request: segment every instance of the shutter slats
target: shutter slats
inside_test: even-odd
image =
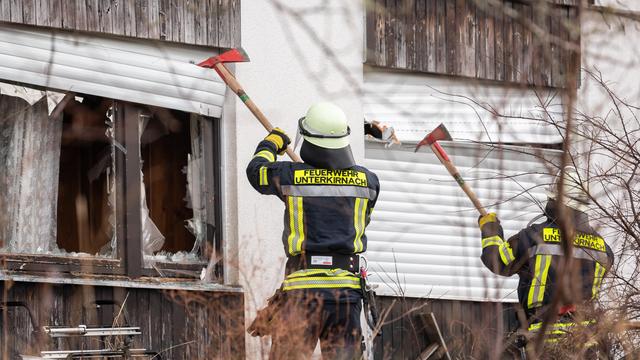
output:
[[[380,143],[366,142],[365,165],[379,176],[381,184],[380,195],[367,230],[368,244],[367,258],[369,265],[370,281],[379,285],[377,292],[383,295],[398,295],[398,280],[405,296],[472,300],[477,301],[516,301],[517,277],[507,278],[496,276],[486,269],[480,259],[481,249],[480,232],[477,226],[478,214],[469,200],[430,150],[414,153],[411,147],[385,149]],[[551,180],[545,166],[558,160],[560,151],[508,147],[500,152],[478,144],[449,142],[442,145],[466,179],[476,179],[468,182],[489,210],[497,212],[502,222],[506,237],[514,235],[539,213],[546,200],[545,189]]]

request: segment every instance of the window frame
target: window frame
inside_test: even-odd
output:
[[[145,268],[142,247],[142,219],[140,209],[141,190],[140,185],[140,172],[141,148],[138,117],[142,115],[146,105],[112,99],[115,141],[123,145],[126,153],[116,147],[115,154],[115,175],[116,186],[115,218],[116,250],[114,258],[78,257],[59,255],[8,253],[0,254],[1,271],[21,273],[70,273],[75,276],[88,275],[119,275],[134,279],[145,277],[179,277],[194,278],[190,276],[180,275],[180,271],[196,273],[206,266],[212,256],[221,258],[215,264],[213,283],[222,283],[223,275],[222,246],[221,211],[221,139],[220,132],[222,128],[219,119],[196,114],[190,114],[198,117],[202,124],[203,157],[205,177],[203,181],[206,211],[206,233],[203,243],[202,263],[157,262],[153,268]],[[19,85],[41,90],[47,90],[40,87],[28,84]],[[166,274],[161,270],[167,270],[170,274]]]

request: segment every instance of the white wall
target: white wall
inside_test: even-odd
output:
[[[350,120],[352,148],[357,162],[361,162],[364,155],[362,100],[355,94],[362,86],[363,7],[361,1],[308,1],[284,0],[260,1],[242,1],[242,45],[251,59],[250,63],[237,64],[235,68],[238,79],[248,94],[275,125],[282,128],[294,139],[298,119],[303,115],[310,104],[323,100],[333,101],[343,108]],[[259,195],[246,180],[245,169],[258,143],[267,133],[240,101],[235,101],[235,123],[226,129],[226,176],[227,204],[237,200],[237,215],[235,219],[227,217],[227,241],[237,241],[240,263],[227,264],[229,280],[243,285],[246,291],[245,302],[247,325],[253,318],[255,309],[263,306],[266,300],[280,284],[283,276],[284,252],[281,241],[284,206],[277,197]],[[259,340],[247,336],[247,358],[258,358]],[[234,120],[229,115],[227,123]],[[228,259],[233,259],[233,254],[228,254]],[[296,16],[291,11],[299,12]]]
[[[640,11],[640,1],[636,0],[595,0],[595,5],[604,6],[619,10],[628,11]]]
[[[627,102],[640,107],[640,49],[636,46],[640,41],[640,23],[627,18],[613,15],[602,16],[600,12],[588,11],[584,13],[582,29],[582,52],[583,81],[578,93],[578,107],[581,112],[593,117],[599,116],[606,120],[606,124],[619,134],[623,134],[622,124],[615,114],[614,104],[603,87],[586,74],[587,70],[601,75],[611,91],[619,96]],[[634,278],[630,277],[630,270],[636,266],[637,259],[633,258],[621,259],[617,257],[616,264],[625,264],[617,270],[619,275],[633,282]],[[628,130],[636,133],[636,139],[638,139],[638,123],[634,120],[632,112],[628,109],[621,107],[623,118],[627,120]],[[609,157],[595,155],[588,161],[593,170],[595,164],[606,169],[614,165]],[[604,227],[601,231],[605,238],[619,250],[620,244],[611,228]],[[600,191],[598,182],[590,185],[592,193]],[[633,3],[640,6],[640,1],[626,1],[629,5]],[[605,292],[615,299],[617,295],[612,292]],[[640,116],[640,110],[635,109],[635,117]]]

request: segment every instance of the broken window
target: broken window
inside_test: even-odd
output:
[[[24,264],[23,256],[34,255],[58,256],[96,263],[108,272],[154,275],[188,276],[199,275],[211,251],[219,245],[214,243],[213,190],[213,128],[210,119],[184,112],[127,103],[85,94],[63,94],[0,83],[0,169],[0,241],[0,256],[16,263]],[[31,257],[34,262],[41,258]]]
[[[0,84],[0,166],[3,170],[0,175],[0,252],[11,253],[60,255],[92,255],[111,256],[114,232],[113,207],[109,200],[110,180],[113,176],[111,141],[107,133],[109,129],[108,104],[100,108],[84,99],[63,98],[65,94],[58,94],[7,84]]]
[[[113,256],[115,244],[115,178],[114,145],[113,100],[90,96],[84,96],[81,100],[73,99],[65,106],[62,124],[62,133],[57,207],[58,219],[57,245],[66,252],[84,253],[105,256]]]
[[[152,108],[139,117],[143,188],[141,192],[142,212],[143,251],[147,265],[156,262],[200,262],[201,248],[205,237],[206,211],[203,200],[204,182],[202,130],[202,122],[201,117],[178,111],[171,111],[164,109]]]

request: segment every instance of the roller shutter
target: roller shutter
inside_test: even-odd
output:
[[[507,278],[495,276],[484,267],[480,260],[481,246],[477,220],[478,214],[466,196],[428,148],[413,153],[413,145],[387,149],[379,143],[367,142],[366,147],[366,166],[377,174],[381,183],[380,196],[372,216],[372,222],[367,229],[368,243],[367,255],[372,282],[377,283],[379,294],[484,301],[516,301],[517,276]],[[514,234],[538,214],[546,199],[544,189],[550,181],[547,166],[558,158],[560,151],[513,147],[500,150],[484,145],[449,142],[442,145],[488,210],[497,212],[502,221],[506,237]]]
[[[213,55],[214,49],[124,38],[98,36],[0,23],[0,79],[32,84],[54,89],[79,92],[217,117],[221,116],[221,107],[224,99],[225,85],[214,71],[203,69],[192,64]]]

